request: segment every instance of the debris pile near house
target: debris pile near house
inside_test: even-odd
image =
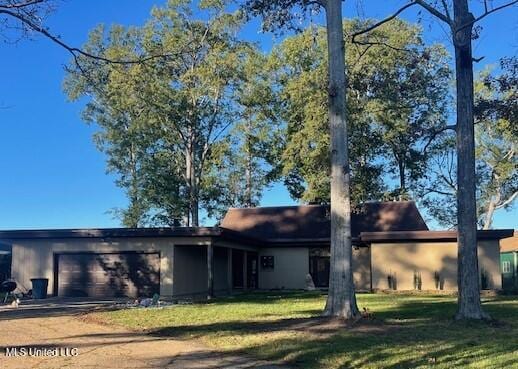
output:
[[[159,294],[154,294],[152,298],[138,298],[132,301],[129,301],[125,303],[116,303],[114,306],[117,308],[161,308],[174,306],[179,305],[183,305],[192,304],[192,300],[181,300],[165,301],[161,300]]]
[[[305,290],[308,291],[313,291],[316,289],[315,286],[313,279],[310,273],[309,272],[306,276],[306,285]]]

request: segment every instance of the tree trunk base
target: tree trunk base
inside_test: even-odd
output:
[[[336,312],[326,309],[322,312],[322,317],[338,319],[348,322],[355,323],[361,319],[362,317],[358,310],[355,314],[352,310],[348,309],[345,309],[345,311],[340,311]]]
[[[355,321],[361,318],[361,314],[357,306],[356,299],[354,293],[351,299],[342,299],[328,295],[328,299],[322,315],[324,317],[336,318],[348,321]]]
[[[488,321],[492,319],[490,315],[482,311],[477,311],[479,312],[457,312],[455,316],[455,320],[484,320]]]

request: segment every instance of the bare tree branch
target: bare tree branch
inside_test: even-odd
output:
[[[452,130],[455,131],[457,126],[453,125],[446,125],[448,126],[441,127],[438,129],[433,130],[428,137],[427,143],[425,144],[423,150],[421,152],[426,153],[428,149],[433,142],[439,135],[448,130]]]
[[[449,11],[448,4],[446,0],[441,0],[444,9],[444,13],[445,15],[448,19],[451,24],[453,22]]]
[[[31,0],[33,1],[28,1],[15,3],[9,2],[6,4],[0,4],[0,8],[9,9],[18,9],[35,5],[45,2],[47,0]]]
[[[489,10],[488,9],[486,4],[485,11],[482,15],[481,15],[466,23],[460,26],[456,29],[456,33],[466,28],[483,19],[489,15],[493,13],[508,7],[518,4],[518,0],[514,0],[507,3]]]
[[[453,25],[453,21],[446,15],[442,13],[434,7],[426,2],[426,0],[414,0],[414,2],[418,4],[432,14],[444,22],[450,25],[451,26]]]
[[[399,52],[406,52],[410,53],[413,51],[404,48],[400,48],[396,47],[384,42],[380,41],[352,41],[356,44],[366,46],[383,46]]]
[[[388,17],[362,30],[353,34],[352,37],[352,42],[355,43],[360,43],[354,39],[358,36],[363,34],[368,33],[377,28],[383,24],[388,22],[395,18],[401,13],[408,8],[413,6],[417,4],[415,0],[405,5],[395,12],[395,13]]]
[[[158,58],[162,58],[174,56],[174,54],[168,54],[152,55],[132,60],[115,60],[98,55],[92,54],[78,48],[70,46],[58,37],[52,34],[45,28],[29,18],[18,12],[4,8],[0,6],[0,15],[3,14],[15,18],[34,31],[39,33],[66,50],[73,56],[76,64],[79,65],[78,56],[83,56],[108,63],[117,64],[137,64]]]
[[[518,191],[516,191],[506,200],[502,203],[496,206],[495,209],[500,209],[512,203],[518,196]]]
[[[399,8],[396,12],[380,21],[362,30],[357,32],[352,35],[352,43],[366,44],[366,40],[361,42],[356,41],[356,37],[370,32],[382,25],[394,19],[405,10],[415,5],[419,5],[438,18],[449,25],[456,33],[466,28],[483,19],[493,13],[508,7],[518,4],[518,0],[514,0],[489,10],[486,2],[484,2],[485,6],[485,10],[483,14],[456,28],[445,0],[441,0],[445,12],[443,13],[428,3],[424,0],[414,0]]]

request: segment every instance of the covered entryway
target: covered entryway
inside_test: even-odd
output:
[[[316,248],[310,249],[309,262],[310,260],[309,270],[312,278],[316,287],[326,288],[329,286],[330,264],[330,252],[328,248]]]
[[[243,289],[245,286],[245,270],[244,266],[245,264],[244,259],[245,261],[245,253],[243,250],[233,249],[232,252],[232,289]]]
[[[232,249],[231,257],[232,267],[232,289],[258,289],[258,253],[254,251],[249,251],[237,249]]]
[[[77,297],[150,297],[160,291],[160,254],[156,252],[151,253],[143,252],[123,252],[119,253],[64,253],[55,255],[55,286],[58,296]]]
[[[330,264],[330,257],[322,256],[312,256],[310,259],[310,273],[313,279],[315,287],[322,287],[326,288],[329,286]]]

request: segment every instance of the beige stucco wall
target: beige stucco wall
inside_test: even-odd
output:
[[[371,291],[371,262],[370,247],[353,247],[353,252],[352,257],[353,275],[355,286],[356,291]]]
[[[259,252],[259,256],[274,256],[274,264],[275,266],[273,270],[259,268],[259,289],[275,289],[279,288],[292,289],[302,289],[306,288],[306,276],[309,272],[309,258],[310,253],[308,247],[275,247],[273,248],[264,248]],[[366,247],[353,247],[353,274],[356,290],[370,290],[371,281],[370,268],[370,249]]]
[[[500,240],[500,252],[507,252],[518,251],[518,231],[515,231],[513,236],[512,237],[508,237]]]
[[[380,243],[371,245],[372,264],[372,283],[373,289],[388,289],[388,274],[396,277],[397,290],[414,290],[414,271],[420,272],[423,290],[436,290],[436,284],[434,276],[435,272],[439,273],[443,290],[457,290],[457,242],[408,242],[406,243]],[[498,241],[481,241],[478,246],[479,266],[480,271],[484,270],[487,276],[490,288],[495,289],[501,289],[501,279],[499,259],[499,246]]]
[[[206,245],[210,242],[210,238],[203,237],[189,238],[144,238],[123,238],[103,239],[97,238],[63,239],[21,240],[12,241],[12,276],[24,291],[31,288],[30,278],[49,278],[48,294],[53,294],[54,276],[54,254],[62,252],[112,252],[135,251],[160,252],[161,259],[160,266],[160,294],[165,297],[170,297],[173,292],[173,245],[177,244],[184,245]]]
[[[259,253],[259,261],[262,256],[274,256],[274,266],[273,270],[267,269],[263,269],[259,264],[259,289],[304,289],[306,286],[306,276],[309,272],[309,249],[306,247],[274,247],[261,249]]]

